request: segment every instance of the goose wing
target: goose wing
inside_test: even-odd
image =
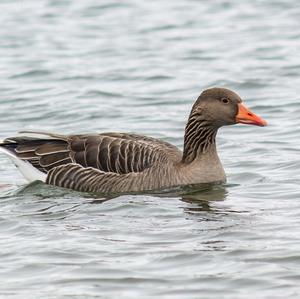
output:
[[[72,164],[78,164],[83,168],[91,168],[106,173],[124,174],[141,172],[164,159],[178,160],[182,154],[176,147],[166,142],[152,138],[133,134],[113,133],[71,135],[67,136],[45,132],[40,132],[24,131],[20,137],[7,138],[2,145],[11,151],[19,158],[27,161],[40,171],[47,173],[57,167]]]

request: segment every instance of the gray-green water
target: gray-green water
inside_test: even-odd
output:
[[[67,133],[111,131],[130,131],[165,139],[181,147],[184,126],[192,104],[202,89],[212,86],[226,86],[238,92],[253,110],[268,120],[270,126],[263,128],[238,125],[222,129],[218,138],[218,149],[228,176],[228,184],[187,196],[178,194],[152,195],[125,195],[101,202],[90,196],[37,184],[25,188],[25,181],[6,157],[0,155],[0,298],[9,298],[284,298],[300,298],[300,156],[300,4],[297,0],[273,1],[262,0],[248,1],[140,1],[136,0],[118,1],[74,0],[50,1],[2,1],[0,5],[0,137],[4,138],[24,128],[46,130]]]

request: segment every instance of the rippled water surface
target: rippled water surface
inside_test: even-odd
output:
[[[221,129],[218,138],[218,149],[228,176],[228,184],[206,189],[161,194],[125,195],[112,198],[102,198],[38,184],[27,185],[17,170],[6,157],[0,155],[0,298],[287,298],[300,298],[300,154],[300,4],[297,0],[213,1],[139,1],[135,0],[121,1],[72,0],[56,1],[9,1],[1,0],[0,5],[0,137],[4,138],[26,128],[68,133],[111,131],[129,131],[161,138],[182,147],[184,126],[192,104],[202,89],[213,86],[224,86],[236,90],[253,110],[268,120],[269,126],[265,128],[238,125]]]

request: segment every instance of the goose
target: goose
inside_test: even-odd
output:
[[[267,126],[266,121],[249,110],[243,103],[239,95],[229,89],[214,87],[203,91],[192,107],[185,129],[183,152],[175,146],[162,140],[130,133],[117,133],[113,132],[94,134],[64,135],[46,132],[24,131],[16,137],[6,138],[0,145],[0,150],[10,158],[29,182],[39,180],[48,184],[84,192],[107,193],[137,192],[163,189],[178,186],[207,183],[222,183],[226,181],[226,176],[216,148],[216,136],[219,128],[226,125],[243,124],[261,126]]]

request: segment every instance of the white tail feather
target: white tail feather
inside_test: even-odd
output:
[[[14,155],[13,153],[6,149],[2,147],[0,147],[0,151],[7,155],[12,161],[20,171],[25,178],[30,182],[32,182],[38,180],[45,182],[46,180],[46,174],[40,171],[31,165],[29,162],[22,160]]]

